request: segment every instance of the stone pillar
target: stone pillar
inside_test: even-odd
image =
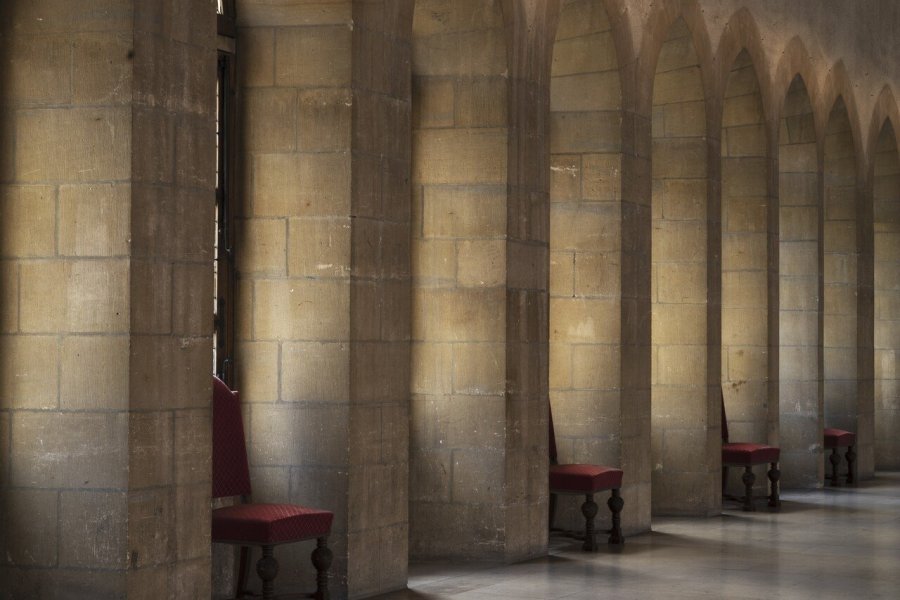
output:
[[[361,597],[402,587],[406,584],[409,339],[409,42],[412,2],[273,3],[260,0],[237,1],[237,51],[241,104],[242,207],[239,213],[237,383],[245,405],[255,498],[264,501],[288,501],[332,510],[336,515],[330,544],[335,554],[332,584],[336,597]],[[283,566],[282,584],[312,589],[314,572],[308,560],[310,544],[281,547],[276,554]]]
[[[544,8],[525,11],[524,3],[467,0],[458,2],[417,2],[413,31],[413,306],[410,540],[412,558],[454,558],[514,561],[546,551],[547,379],[546,330],[547,224],[547,157],[543,146],[546,136],[547,82],[539,79],[546,62],[546,42],[533,33],[546,31],[540,26],[529,29],[529,19],[539,19]]]
[[[781,481],[785,487],[809,488],[821,484],[824,474],[823,456],[820,336],[820,274],[819,175],[814,117],[805,85],[801,77],[796,76],[790,86],[784,106],[779,139],[779,191],[780,355],[779,409],[780,413],[779,443],[781,450]]]
[[[3,62],[0,188],[3,315],[0,342],[0,447],[0,575],[5,593],[16,598],[209,597],[210,319],[214,154],[199,152],[214,140],[215,6],[203,0],[164,4],[119,0],[68,2],[56,0],[3,1],[0,17]]]

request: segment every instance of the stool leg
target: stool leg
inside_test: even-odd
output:
[[[841,460],[838,451],[837,447],[833,447],[829,458],[832,468],[832,472],[830,480],[830,484],[833,486],[839,486],[838,469],[840,461]]]
[[[770,482],[770,493],[768,506],[774,509],[780,508],[781,504],[779,494],[779,486],[780,472],[777,461],[770,463],[770,468],[767,474]]]
[[[752,491],[753,485],[755,481],[755,476],[752,470],[752,467],[748,465],[742,475],[742,481],[745,487],[745,491],[743,501],[743,511],[755,511],[755,507],[753,502]]]
[[[274,587],[274,582],[279,570],[279,565],[273,554],[273,546],[266,545],[262,547],[262,556],[257,563],[257,572],[262,581],[262,592],[263,600],[275,600]]]
[[[333,554],[327,545],[327,537],[317,538],[317,546],[313,551],[311,555],[311,560],[317,572],[316,580],[317,582],[317,589],[313,596],[314,600],[330,600],[330,593],[328,587],[328,571],[331,565],[333,558]]]
[[[854,473],[855,469],[856,453],[854,452],[854,448],[851,444],[848,449],[845,455],[847,461],[848,467],[848,472],[846,482],[849,485],[855,483],[855,475]]]
[[[624,544],[624,538],[621,529],[621,518],[620,514],[624,505],[624,501],[621,497],[619,488],[614,488],[607,503],[612,515],[612,523],[611,534],[607,543],[614,545],[620,545]]]
[[[586,498],[581,507],[582,513],[585,518],[585,537],[582,549],[586,551],[593,551],[597,549],[596,538],[596,534],[594,528],[594,519],[598,511],[598,506],[594,501],[593,494],[586,494]]]

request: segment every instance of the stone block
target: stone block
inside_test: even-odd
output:
[[[727,158],[722,161],[722,198],[765,198],[768,193],[768,185],[767,181],[768,163],[765,158],[751,157],[743,157],[739,158]],[[783,174],[781,181],[786,182],[795,178]],[[785,189],[781,188],[780,193],[784,193]]]
[[[180,149],[178,145],[182,143],[184,138],[176,140],[176,135],[180,134],[179,128],[182,124],[161,108],[136,105],[133,110],[132,135],[137,142],[133,147],[134,160],[132,166],[132,176],[134,180],[151,184],[172,184],[175,180],[175,165],[178,159],[175,155]],[[199,158],[189,154],[195,161]],[[215,132],[209,133],[214,138]]]
[[[127,495],[123,492],[92,492],[81,491],[60,493],[59,509],[61,528],[59,534],[59,557],[60,565],[66,567],[120,569],[125,569],[128,557],[127,546]]]
[[[815,382],[818,377],[818,349],[810,346],[782,345],[779,357],[779,373],[783,386],[788,382]],[[782,395],[782,406],[787,406],[786,402],[793,402],[789,395]]]
[[[506,323],[504,307],[506,298],[505,288],[467,288],[458,290],[430,290],[420,289],[414,298],[413,330],[418,339],[433,341],[499,341],[505,338]]]
[[[59,404],[59,393],[56,374],[59,361],[58,340],[53,336],[27,336],[13,335],[0,338],[1,347],[0,356],[0,377],[4,383],[4,395],[3,408],[18,409],[44,409],[57,408]]]
[[[172,415],[168,412],[149,412],[145,413],[132,413],[129,417],[129,484],[132,489],[138,489],[167,486],[173,481],[172,462],[174,436]]]
[[[452,390],[452,374],[453,370],[452,345],[448,343],[420,342],[411,344],[411,366],[412,382],[411,389],[413,394],[449,394]]]
[[[121,410],[127,407],[129,399],[129,367],[128,338],[124,336],[70,336],[63,338],[61,350],[59,403],[63,410]]]
[[[723,202],[724,210],[723,237],[744,234],[758,234],[758,243],[762,245],[767,244],[765,234],[768,227],[768,201],[765,197],[728,199]]]
[[[55,253],[56,223],[56,190],[49,186],[33,185],[29,186],[3,186],[0,190],[0,219],[5,223],[14,223],[14,227],[7,227],[0,241],[0,255],[12,257],[52,257]]]
[[[280,27],[275,30],[275,85],[282,87],[333,87],[349,85],[351,72],[351,50],[352,28],[342,25],[331,26],[290,28]]]
[[[652,166],[654,179],[700,179],[706,177],[706,168],[707,150],[705,138],[700,137],[680,138],[671,138],[653,137]]]
[[[503,394],[505,390],[506,376],[505,345],[488,343],[466,344],[457,343],[452,345],[452,354],[453,364],[452,369],[453,393],[469,395],[494,395]]]
[[[242,140],[244,150],[248,152],[285,153],[296,149],[296,137],[299,109],[299,96],[296,90],[289,88],[270,88],[247,88],[242,92],[245,118],[244,134]],[[272,176],[277,180],[280,177],[276,174]]]
[[[241,9],[238,13],[237,23],[242,35],[244,30],[265,26],[284,27],[349,24],[352,18],[352,7],[341,2],[319,2],[297,5],[274,4],[265,0],[248,0],[242,2]]]
[[[130,346],[130,388],[131,408],[135,410],[151,410],[187,408],[203,408],[209,406],[211,396],[209,379],[195,377],[196,372],[210,373],[212,352],[211,339],[207,337],[182,337],[132,334]]]
[[[489,452],[482,449],[477,450],[457,450],[453,452],[451,500],[456,503],[470,505],[488,504],[499,503],[503,488],[497,481],[497,474],[504,471],[505,458],[503,452]]]
[[[178,524],[175,530],[175,554],[179,561],[184,561],[200,558],[208,559],[210,550],[209,546],[211,522],[211,511],[209,499],[210,487],[208,482],[198,484],[178,486],[175,491],[174,521]]]
[[[413,244],[413,250],[411,258],[413,276],[419,285],[431,287],[454,285],[457,271],[456,260],[456,242],[452,240],[432,239],[414,239]]]
[[[249,449],[252,466],[300,466],[345,467],[348,462],[348,407],[330,405],[314,406],[298,404],[284,405],[253,404],[251,408]]]
[[[728,346],[725,353],[725,364],[723,370],[728,381],[737,382],[759,380],[766,379],[768,371],[768,352],[766,347],[756,347],[744,345]]]
[[[169,258],[179,262],[186,261],[209,261],[212,257],[212,246],[215,235],[214,205],[209,199],[213,190],[184,188],[172,188],[132,183],[131,230],[131,249],[133,257],[161,259]]]
[[[273,403],[279,399],[279,375],[280,365],[279,360],[280,344],[276,342],[240,342],[237,346],[236,350],[241,359],[236,365],[242,403],[251,403],[256,402]]]
[[[556,317],[550,328],[550,342],[587,343],[620,343],[620,312],[618,304],[601,299],[561,298],[550,299],[550,314]]]
[[[584,203],[570,210],[559,205],[552,216],[550,237],[556,250],[571,250],[581,252],[604,253],[621,251],[620,209],[618,205],[610,203]]]
[[[576,73],[564,76],[553,76],[550,88],[550,111],[555,112],[575,112],[617,110],[620,105],[622,97],[620,79],[618,72],[614,71],[598,72]]]
[[[657,383],[662,386],[694,386],[705,390],[707,362],[705,345],[690,345],[681,344],[677,345],[658,346],[658,351]],[[705,394],[699,393],[697,394],[705,399]]]
[[[658,186],[654,191],[654,200],[658,199],[661,210],[661,218],[669,220],[685,220],[702,221],[707,218],[707,181],[703,179],[675,179],[661,181],[661,190]]]
[[[455,123],[455,82],[453,78],[413,76],[413,94],[417,101],[413,103],[412,124],[413,128],[437,128],[452,127]]]
[[[141,570],[165,564],[169,561],[173,530],[178,529],[174,522],[175,512],[169,490],[165,489],[152,489],[129,494],[127,505],[127,554],[132,568]]]
[[[17,118],[16,170],[21,181],[60,181],[73,182],[125,180],[129,177],[131,170],[130,154],[132,125],[131,112],[124,108],[71,108],[22,111]],[[53,144],[47,144],[45,140],[54,140]]]
[[[621,292],[621,266],[619,253],[613,252],[598,254],[581,252],[574,255],[574,288],[573,293],[580,296],[601,296],[609,298],[617,298]],[[551,263],[551,281],[553,277],[553,263]]]
[[[734,157],[765,157],[767,145],[767,134],[764,126],[759,123],[740,127],[729,127],[723,131],[722,150],[723,160]]]
[[[767,329],[767,313],[765,309],[741,308],[725,308],[722,312],[722,319],[723,323],[722,334],[723,343],[730,346],[732,345],[764,347],[767,343],[768,338]]]
[[[59,253],[63,255],[101,257],[123,256],[127,254],[130,229],[130,191],[127,185],[89,184],[91,185],[64,185],[59,188]]]
[[[707,252],[707,238],[705,222],[659,220],[654,223],[653,244],[653,255],[654,261],[665,263],[678,262],[704,262]]]
[[[706,128],[706,115],[704,102],[700,101],[670,103],[657,108],[663,111],[664,128],[660,136],[668,138],[702,136]]]
[[[171,451],[174,456],[174,480],[177,485],[186,486],[211,481],[212,432],[209,425],[211,417],[211,409],[208,405],[201,408],[175,411],[174,418],[174,439]],[[164,457],[170,453],[165,447],[156,449]]]
[[[572,347],[572,386],[579,389],[618,389],[621,385],[621,353],[617,345],[591,345],[585,344]]]
[[[817,169],[817,157],[815,143],[793,143],[791,144],[782,144],[779,149],[779,168],[781,173],[816,173]]]
[[[578,155],[564,154],[555,154],[550,157],[551,166],[550,181],[550,199],[553,204],[580,200],[581,195],[581,180],[582,174],[581,163],[582,157]],[[551,214],[556,207],[551,204]]]
[[[420,130],[413,132],[413,181],[423,184],[442,184],[463,185],[492,184],[505,185],[507,178],[507,157],[508,133],[505,128],[483,128],[466,129],[442,129]]]
[[[254,68],[238,69],[241,86],[246,88],[253,87],[269,87],[274,86],[275,68],[275,29],[271,27],[245,27],[240,30],[241,47],[240,51],[242,58]]]
[[[786,346],[818,346],[818,321],[816,313],[811,311],[790,311],[782,310],[780,314],[780,336],[782,348]]]
[[[762,271],[730,271],[722,274],[722,294],[724,306],[735,308],[766,308],[768,301],[767,283],[768,283],[767,273]]]
[[[12,443],[10,459],[10,482],[17,487],[72,488],[115,488],[125,486],[127,479],[127,453],[123,450],[126,446],[128,431],[127,416],[115,413],[74,413],[20,412],[12,417]]]
[[[216,157],[210,152],[206,151],[210,140],[216,136],[216,123],[212,116],[187,114],[180,114],[175,118],[174,147],[174,174],[176,184],[189,188],[204,188],[212,191],[216,185]],[[171,154],[162,156],[163,161],[167,162],[172,159]]]
[[[590,154],[582,156],[582,198],[589,200],[617,202],[621,199],[622,177],[621,157],[616,153],[607,154]]]
[[[243,274],[275,276],[284,276],[287,272],[287,265],[288,223],[283,219],[270,219],[245,219],[242,224],[242,237],[244,241],[238,254],[238,269]]]
[[[659,303],[668,304],[688,304],[705,305],[707,301],[707,272],[706,265],[701,263],[670,263],[659,267],[656,274],[656,298]]]
[[[653,102],[654,106],[683,102],[702,101],[704,97],[701,70],[696,64],[665,72],[657,72],[653,85]]]
[[[173,293],[172,312],[172,332],[178,335],[195,336],[207,336],[211,334],[213,324],[209,318],[208,306],[204,302],[213,295],[213,274],[207,263],[192,264],[173,264],[172,269],[172,289]]]
[[[798,280],[815,279],[818,271],[818,244],[814,241],[795,241],[783,240],[781,244],[781,251],[779,257],[779,269],[783,278],[794,278]]]
[[[612,153],[621,151],[621,136],[622,124],[620,112],[614,111],[603,112],[594,111],[592,112],[555,112],[550,114],[550,151],[555,154],[564,153]]]
[[[19,270],[18,263],[14,261],[0,261],[0,333],[14,333],[18,330],[19,306]]]
[[[325,89],[303,90],[299,92],[297,132],[297,149],[306,152],[327,152],[348,151],[351,145],[351,127],[353,100],[350,91],[343,88],[337,89]]]
[[[99,261],[45,262],[22,265],[20,270],[21,300],[20,322],[22,330],[36,332],[56,332],[65,327],[74,332],[97,333],[118,333],[126,330],[128,323],[126,262],[121,260]]]
[[[707,309],[706,304],[668,304],[656,303],[652,310],[652,326],[654,343],[661,346],[705,344],[707,335],[706,329]]]
[[[455,125],[461,128],[479,128],[496,127],[501,128],[507,126],[507,93],[508,81],[506,77],[500,76],[493,77],[473,77],[457,78],[454,95]]]
[[[58,516],[59,494],[57,490],[5,489],[0,504],[0,527],[4,533],[0,540],[0,551],[4,557],[4,563],[25,567],[55,567],[58,563],[58,550],[57,546],[59,521]],[[7,445],[0,452],[0,458],[6,459],[5,454]],[[7,437],[0,435],[0,443],[9,441]],[[0,421],[3,426],[7,423]]]
[[[258,280],[255,285],[255,300],[253,318],[255,334],[259,340],[300,340],[337,341],[346,340],[349,334],[349,284],[343,281],[283,280]]]
[[[854,348],[827,348],[823,349],[825,377],[829,380],[835,379],[840,380],[855,380],[857,376],[857,354],[855,346]]]
[[[282,402],[326,402],[343,403],[350,401],[350,358],[349,343],[290,342],[282,345],[280,370],[281,388],[280,398]]]
[[[610,31],[593,33],[594,34],[564,39],[558,39],[554,45],[552,71],[553,77],[559,77],[575,74],[618,70],[618,64],[613,36]]]
[[[302,154],[269,154],[257,155],[254,161],[254,183],[252,197],[252,215],[262,217],[328,216],[347,216],[350,204],[349,155],[342,152],[332,153]]]
[[[163,262],[134,259],[131,264],[131,270],[132,300],[130,308],[132,314],[131,325],[132,331],[147,334],[169,334],[172,330],[172,307],[173,301],[171,264]]]
[[[413,506],[418,503],[449,502],[451,493],[452,453],[448,450],[416,449],[410,458],[410,492],[411,510],[414,510]]]
[[[350,244],[351,235],[349,219],[344,217],[322,219],[293,219],[289,220],[288,241],[288,272],[291,276],[322,277],[344,277],[349,274]]]
[[[29,105],[53,105],[68,104],[72,99],[73,74],[72,70],[73,52],[73,45],[70,37],[63,35],[16,35],[10,37],[8,53],[16,59],[9,61],[9,83],[5,86],[8,96],[13,103]]]

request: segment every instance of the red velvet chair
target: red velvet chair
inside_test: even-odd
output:
[[[326,546],[333,519],[333,512],[289,504],[249,503],[251,489],[239,395],[218,378],[213,379],[213,498],[240,496],[244,502],[212,510],[211,542],[235,544],[242,547],[239,573],[236,590],[237,599],[244,595],[247,547],[252,546],[262,547],[262,557],[257,564],[257,572],[262,580],[263,600],[275,599],[274,583],[279,567],[273,553],[276,545],[316,539],[318,544],[310,557],[317,571],[317,591],[306,596],[320,600],[328,600],[330,596],[328,588],[328,570],[332,561],[332,551]]]
[[[728,467],[733,466],[745,468],[742,477],[745,489],[744,495],[740,498],[742,502],[744,511],[755,511],[752,489],[755,482],[755,475],[751,469],[757,465],[769,464],[768,476],[770,489],[768,497],[768,506],[772,509],[779,509],[780,503],[778,482],[780,478],[780,472],[778,466],[780,455],[780,448],[763,444],[730,442],[723,395],[722,402],[721,430],[722,436],[722,485],[723,495],[727,498],[733,498],[726,494]]]
[[[832,472],[830,484],[834,486],[839,486],[838,469],[840,462],[839,448],[847,448],[845,455],[847,463],[848,470],[846,478],[846,483],[851,486],[855,481],[854,470],[856,455],[854,448],[856,441],[856,437],[855,433],[844,430],[832,428],[826,428],[824,431],[824,448],[833,450],[829,458],[832,466]]]
[[[622,534],[620,514],[624,504],[620,491],[624,471],[619,469],[588,464],[557,464],[557,451],[551,410],[549,421],[549,443],[550,465],[549,469],[550,507],[549,527],[553,530],[553,524],[557,494],[570,494],[585,495],[585,500],[581,507],[585,520],[583,550],[594,551],[598,549],[594,527],[594,519],[598,511],[598,506],[594,500],[594,494],[602,491],[611,490],[611,496],[606,503],[612,514],[612,526],[608,543],[615,546],[624,545],[624,538]]]

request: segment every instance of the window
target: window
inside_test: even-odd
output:
[[[214,305],[213,362],[214,372],[229,385],[234,385],[235,283],[236,279],[235,260],[234,209],[236,204],[234,178],[235,100],[235,58],[233,50],[234,0],[219,0],[218,7],[219,46],[217,72],[216,149],[216,181],[215,210],[216,230],[214,248]]]

